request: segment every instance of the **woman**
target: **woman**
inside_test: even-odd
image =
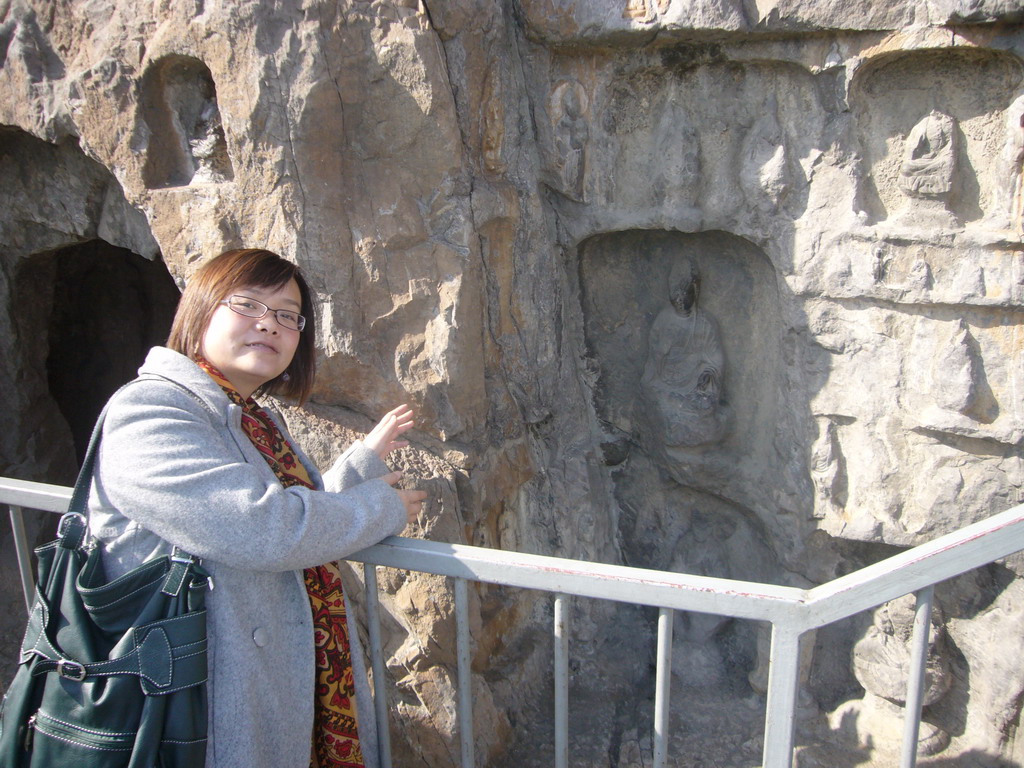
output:
[[[209,737],[206,768],[295,768],[375,765],[376,731],[357,634],[347,629],[337,570],[333,562],[399,531],[417,518],[425,492],[393,488],[401,476],[382,461],[390,451],[408,444],[398,437],[413,426],[412,412],[404,405],[392,411],[361,441],[350,447],[323,476],[275,420],[252,397],[269,393],[304,401],[313,387],[315,348],[310,291],[295,265],[264,249],[226,251],[197,270],[182,296],[166,348],[154,347],[140,371],[140,380],[121,390],[107,413],[90,502],[91,528],[103,546],[106,573],[111,580],[175,545],[202,559],[216,586],[207,596],[209,653]]]

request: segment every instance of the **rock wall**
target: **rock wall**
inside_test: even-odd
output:
[[[422,427],[399,461],[432,495],[420,536],[513,550],[801,586],[819,583],[1024,501],[1022,165],[1024,161],[1024,11],[1016,0],[901,0],[853,4],[799,0],[360,0],[215,3],[211,0],[6,0],[0,3],[0,211],[0,379],[13,402],[0,437],[0,474],[65,483],[74,470],[75,402],[94,407],[163,329],[174,290],[204,259],[234,245],[268,246],[301,264],[316,294],[321,374],[311,405],[289,412],[296,434],[323,461],[394,403],[413,401]],[[940,587],[922,748],[928,765],[1018,765],[1024,677],[1013,652],[1024,636],[1022,561],[1015,558]],[[799,739],[804,765],[894,764],[894,679],[906,668],[907,606],[897,603],[821,631],[807,644]],[[550,764],[550,603],[545,597],[480,586],[472,591],[477,749],[489,766]],[[698,754],[720,765],[757,765],[764,704],[765,628],[715,617],[677,616],[672,759]],[[649,760],[651,670],[653,615],[630,608],[578,600],[573,615],[574,763],[636,767]],[[397,763],[455,764],[453,613],[450,586],[435,578],[391,572],[384,577]],[[132,334],[128,343],[97,321],[80,337],[61,331],[78,312],[102,316],[116,294]],[[109,360],[107,374],[71,375],[94,359]],[[8,608],[19,606],[10,571],[2,571]]]

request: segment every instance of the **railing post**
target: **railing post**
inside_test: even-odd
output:
[[[387,705],[387,690],[385,686],[385,678],[382,643],[380,633],[379,605],[376,566],[365,564],[364,570],[371,665],[373,672],[375,718],[376,718],[379,761],[382,768],[392,768],[392,763]]]
[[[472,695],[471,657],[467,579],[455,578],[454,583],[458,677],[458,725],[460,737],[462,768],[475,768]]]
[[[569,680],[568,659],[569,639],[568,635],[569,611],[569,599],[567,595],[557,594],[554,601],[554,660],[555,742],[555,768],[568,768],[568,696]]]
[[[672,670],[673,622],[674,610],[662,607],[659,611],[658,628],[654,724],[653,768],[665,768],[667,761],[670,712],[670,695]]]
[[[915,768],[917,760],[917,747],[919,735],[930,636],[931,618],[934,596],[934,585],[920,591],[917,596],[909,675],[904,715],[904,729],[900,768]]]
[[[763,768],[791,768],[794,737],[794,725],[799,682],[800,633],[791,627],[776,623],[772,629],[765,737],[763,757]]]
[[[34,601],[35,587],[30,564],[30,551],[28,545],[24,522],[23,512],[21,506],[9,505],[9,513],[23,594],[27,612],[31,612],[32,606]]]

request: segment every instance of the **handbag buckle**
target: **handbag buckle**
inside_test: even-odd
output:
[[[66,659],[61,659],[57,661],[56,670],[59,676],[66,679],[77,682],[83,681],[87,675],[85,666],[78,662]]]
[[[201,563],[201,560],[192,555],[185,552],[175,545],[172,550],[171,556],[170,558],[172,562],[180,563],[186,565],[191,565]]]
[[[202,565],[202,559],[185,552],[175,545],[173,548],[170,558],[172,562],[180,563],[186,565]],[[214,591],[214,581],[212,576],[207,575],[208,587],[210,591]]]
[[[67,526],[73,522],[77,522],[84,527],[87,523],[84,515],[76,512],[69,512],[61,516],[58,526],[57,537],[62,540],[67,531]]]

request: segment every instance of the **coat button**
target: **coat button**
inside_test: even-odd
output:
[[[254,630],[252,637],[254,642],[257,647],[264,647],[268,641],[268,633],[263,627],[259,627]]]

